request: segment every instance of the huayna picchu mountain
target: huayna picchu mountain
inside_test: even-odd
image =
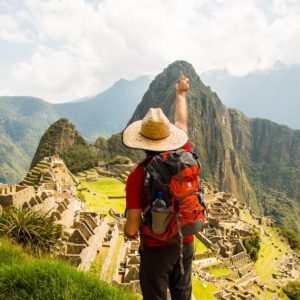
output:
[[[190,80],[190,89],[187,94],[189,114],[189,135],[192,146],[199,154],[203,165],[203,177],[208,181],[213,183],[217,189],[233,192],[240,199],[248,204],[253,209],[258,212],[273,216],[279,223],[300,233],[300,130],[293,130],[287,127],[262,119],[250,119],[238,110],[230,109],[223,105],[217,95],[208,87],[203,84],[192,65],[184,61],[176,61],[159,74],[151,84],[133,115],[129,123],[143,118],[150,107],[160,107],[173,123],[174,122],[175,102],[175,84],[181,74],[185,74]]]
[[[40,161],[45,157],[51,156],[58,155],[63,159],[70,171],[77,172],[85,169],[90,168],[95,166],[97,162],[97,155],[93,148],[87,144],[81,135],[76,131],[75,126],[71,123],[66,118],[62,118],[54,123],[46,130],[41,139],[31,164],[31,169]]]

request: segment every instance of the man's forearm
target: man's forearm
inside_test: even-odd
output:
[[[188,133],[188,126],[187,122],[188,118],[188,111],[186,97],[186,93],[184,92],[180,93],[176,93],[176,99],[175,118],[175,125],[183,130],[187,133]]]

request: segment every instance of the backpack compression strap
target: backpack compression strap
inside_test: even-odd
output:
[[[182,275],[186,272],[184,272],[183,259],[183,236],[181,228],[180,220],[179,207],[180,200],[179,199],[175,199],[174,210],[175,211],[176,221],[178,229],[178,241],[180,253],[180,267],[181,273]]]

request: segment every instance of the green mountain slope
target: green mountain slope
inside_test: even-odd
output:
[[[85,169],[93,167],[96,165],[98,158],[92,147],[90,147],[75,129],[75,127],[68,119],[64,118],[57,121],[48,128],[42,137],[31,164],[31,169],[40,161],[46,156],[60,155],[65,162],[70,171],[75,172],[81,171]]]
[[[220,190],[230,191],[236,194],[241,201],[245,201],[256,211],[272,215],[277,221],[286,226],[300,232],[300,205],[299,201],[300,171],[300,133],[285,126],[279,125],[267,120],[248,118],[237,110],[229,109],[224,106],[216,94],[203,84],[190,63],[178,61],[169,66],[160,74],[154,80],[138,106],[129,123],[143,118],[150,107],[161,107],[170,120],[174,122],[175,100],[175,84],[182,71],[190,80],[190,90],[187,95],[189,111],[189,135],[193,147],[200,155],[203,165],[203,176]]]
[[[257,199],[262,206],[265,214],[273,216],[280,223],[299,232],[300,216],[300,192],[299,188],[300,184],[300,130],[293,130],[285,126],[282,126],[267,120],[261,119],[250,119],[240,112],[236,110],[230,110],[233,143],[251,184],[256,193]]]
[[[43,132],[51,123],[57,119],[57,115],[49,104],[40,99],[29,97],[0,97],[0,182],[8,182],[12,183],[18,181],[21,177],[25,175],[26,171],[29,167],[32,156],[37,147],[40,138]]]

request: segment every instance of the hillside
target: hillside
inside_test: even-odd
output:
[[[298,187],[300,183],[300,131],[296,131],[267,120],[257,119],[251,119],[236,110],[230,109],[223,105],[217,95],[204,85],[190,63],[178,61],[168,66],[161,74],[156,76],[133,115],[129,123],[143,118],[149,107],[161,107],[170,120],[174,122],[175,100],[175,90],[174,85],[182,71],[190,80],[190,90],[187,95],[189,111],[189,135],[193,147],[200,155],[203,165],[203,175],[206,180],[213,183],[220,190],[230,191],[236,194],[241,201],[246,203],[257,212],[263,212],[272,216],[281,224],[299,232],[300,228],[300,196]]]
[[[32,157],[38,145],[40,137],[45,129],[57,119],[57,116],[50,104],[40,99],[29,97],[0,97],[0,182],[16,182],[23,176],[29,168]]]
[[[281,124],[285,124],[292,128],[300,129],[300,120],[298,115],[300,111],[300,95],[298,87],[300,84],[300,65],[292,65],[288,66],[278,65],[272,69],[267,71],[257,71],[244,76],[236,76],[230,75],[226,70],[215,70],[204,72],[200,76],[204,83],[212,88],[219,96],[226,105],[230,107],[239,109],[249,116],[254,117],[266,118]]]
[[[85,141],[81,135],[77,132],[74,125],[70,123],[68,119],[64,118],[57,121],[48,128],[42,137],[31,164],[31,169],[40,161],[46,156],[50,156],[57,155],[61,156],[65,162],[67,166],[72,172],[76,172],[95,166],[97,159],[96,153],[93,150]]]
[[[100,280],[94,275],[78,271],[76,268],[62,261],[47,257],[42,259],[35,258],[25,253],[24,250],[2,239],[0,242],[0,288],[1,292],[0,299],[34,299],[38,300],[51,299],[79,299],[117,299],[138,299],[137,295],[131,292],[116,288]]]
[[[102,93],[73,102],[59,105],[51,104],[41,99],[30,97],[0,97],[0,182],[13,183],[21,179],[27,172],[41,137],[45,130],[55,121],[63,117],[67,117],[76,126],[79,131],[86,139],[94,141],[100,134],[107,136],[118,131],[122,130],[148,86],[150,81],[149,76],[141,76],[136,79],[131,81],[122,79],[117,82],[111,87]]]

